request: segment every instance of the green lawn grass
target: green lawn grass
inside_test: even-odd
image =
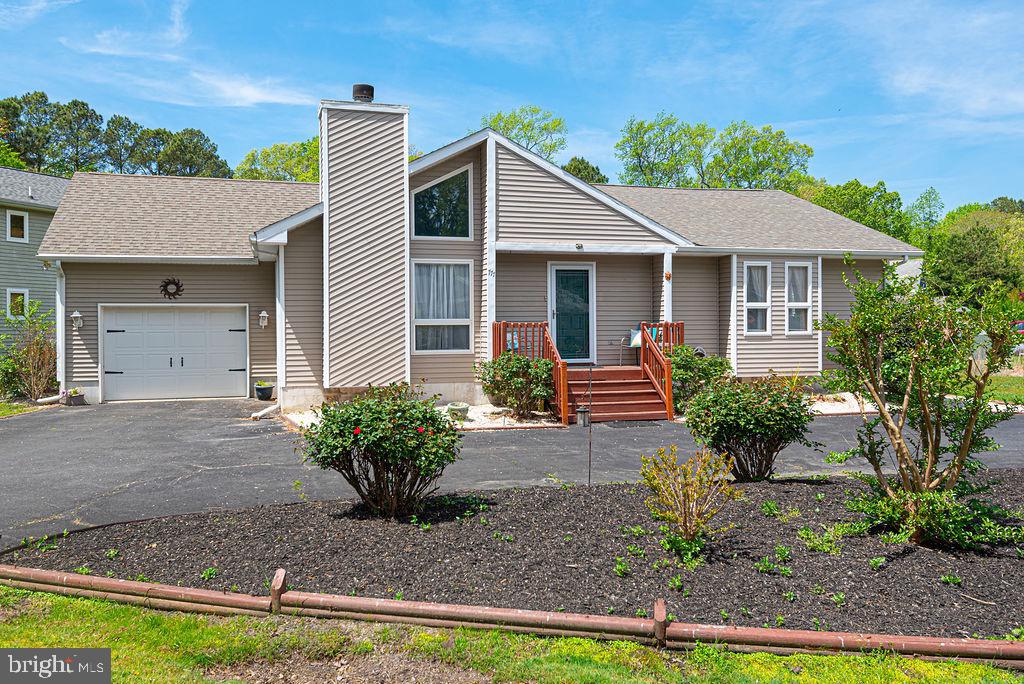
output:
[[[0,418],[1,418],[29,411],[34,409],[33,407],[23,404],[17,404],[0,401]]]
[[[517,682],[619,684],[649,682],[879,682],[1021,682],[1013,674],[986,666],[958,663],[917,661],[876,654],[851,657],[746,655],[724,653],[707,646],[688,652],[661,652],[629,642],[603,642],[584,639],[556,639],[474,630],[447,631],[405,626],[363,624],[310,619],[270,618],[220,618],[155,611],[107,602],[31,593],[0,587],[0,647],[111,647],[113,681],[132,684],[154,682],[173,684],[207,682],[204,673],[209,667],[261,661],[271,662],[297,654],[319,661],[344,654],[355,658],[382,648],[412,659],[439,661],[490,675],[497,681]]]
[[[1004,401],[1015,404],[1024,404],[1024,376],[996,375],[991,376],[991,397],[994,399]]]

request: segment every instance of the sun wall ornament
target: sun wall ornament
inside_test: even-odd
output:
[[[171,277],[166,279],[161,283],[160,290],[163,296],[168,299],[175,299],[179,297],[183,294],[184,288],[182,283],[179,279]]]

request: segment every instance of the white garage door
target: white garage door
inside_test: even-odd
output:
[[[245,307],[198,307],[165,306],[161,307],[103,307],[103,400],[235,397],[247,395],[247,323]]]

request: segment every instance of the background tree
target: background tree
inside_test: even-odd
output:
[[[986,205],[967,205],[951,212],[936,228],[931,247],[926,253],[926,282],[931,290],[938,294],[948,294],[963,290],[977,292],[995,284],[1014,286],[1024,285],[1024,215],[1006,213],[987,208]]]
[[[236,178],[309,182],[319,182],[319,140],[316,136],[306,141],[291,143],[280,143],[248,152],[233,173]]]
[[[930,248],[933,231],[935,227],[942,219],[944,206],[939,193],[934,187],[929,187],[921,193],[908,209],[911,226],[910,240],[912,244],[926,250]]]
[[[1024,213],[1024,199],[1015,199],[1003,196],[992,200],[989,206],[994,210],[1006,213]]]
[[[26,165],[22,161],[17,153],[6,141],[0,140],[0,167],[5,167],[17,169],[25,169]]]
[[[58,105],[52,121],[53,132],[47,166],[51,170],[63,175],[68,175],[81,170],[97,170],[103,159],[103,117],[82,100],[72,100],[64,104]]]
[[[608,183],[608,177],[604,175],[596,165],[592,164],[583,157],[574,156],[561,168],[569,173],[586,182],[592,184]]]
[[[131,163],[135,166],[138,171],[150,175],[167,175],[168,171],[161,163],[161,155],[172,139],[174,134],[166,128],[145,128],[139,134],[137,144],[130,158]]]
[[[117,173],[136,173],[139,169],[139,165],[136,161],[139,147],[142,143],[141,135],[143,131],[142,126],[123,115],[113,115],[107,121],[102,136],[104,162],[109,169]]]
[[[567,144],[565,135],[567,130],[564,120],[551,112],[534,105],[524,105],[509,112],[499,111],[483,116],[481,120],[482,126],[490,128],[552,162],[555,155],[564,150]]]
[[[680,121],[673,115],[661,112],[651,122],[631,117],[622,129],[622,137],[616,145],[616,155],[624,165],[619,177],[621,182],[635,185],[676,187],[781,189],[792,192],[809,178],[807,174],[808,162],[814,151],[808,146],[789,139],[785,132],[766,125],[759,129],[744,121],[734,122],[720,132],[705,123],[692,124]]]
[[[214,177],[231,177],[232,171],[226,161],[217,155],[217,146],[202,131],[192,128],[185,128],[173,135],[159,154],[157,164],[161,174],[183,176]]]
[[[51,103],[44,92],[38,91],[25,94],[19,97],[10,97],[0,101],[0,119],[4,120],[6,129],[5,140],[31,170],[42,171],[48,166],[49,156],[53,134],[52,122],[57,108],[55,104]]]
[[[827,185],[810,198],[812,202],[841,215],[904,241],[909,241],[911,229],[910,216],[903,210],[901,197],[898,192],[887,190],[884,182],[880,181],[873,186],[866,186],[858,180],[854,179],[842,185]]]

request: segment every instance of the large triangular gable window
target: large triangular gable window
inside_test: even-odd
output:
[[[472,239],[472,223],[471,218],[472,204],[470,188],[471,184],[472,165],[456,170],[413,192],[413,237],[419,239]]]

